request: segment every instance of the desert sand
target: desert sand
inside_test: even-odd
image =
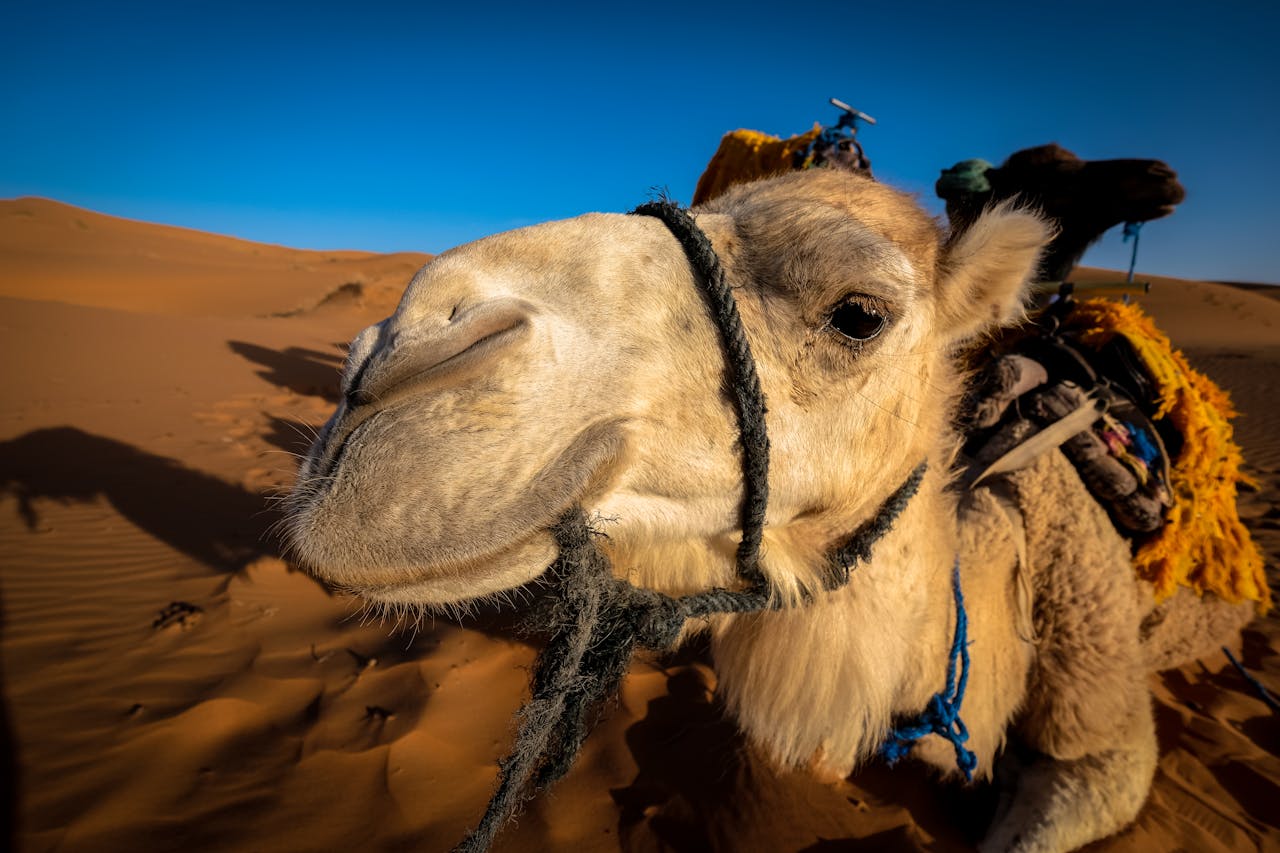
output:
[[[392,310],[405,282],[429,256],[301,251],[109,217],[44,200],[0,201],[0,324],[5,370],[0,415],[0,740],[5,782],[0,820],[11,848],[27,851],[448,850],[480,815],[507,747],[535,651],[500,611],[409,627],[369,621],[356,602],[331,594],[282,560],[268,497],[289,486],[296,454],[333,407],[345,341]],[[921,767],[872,765],[837,786],[770,769],[753,754],[713,700],[715,677],[703,648],[638,661],[567,779],[535,801],[496,845],[502,851],[833,851],[849,849],[964,850],[976,844],[995,805],[994,789],[938,786]],[[1110,851],[1280,849],[1280,719],[1221,653],[1154,676],[1161,758],[1152,794],[1134,827],[1093,847]],[[1151,292],[1129,288],[1198,366],[1230,390],[1241,412],[1236,431],[1259,489],[1241,495],[1242,514],[1266,553],[1273,590],[1280,583],[1280,301],[1264,289],[1152,278]],[[1280,694],[1280,617],[1255,620],[1234,650],[1251,673]],[[1116,272],[1081,270],[1081,283],[1119,282]]]

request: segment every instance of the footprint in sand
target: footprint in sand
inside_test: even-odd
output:
[[[188,631],[195,627],[203,618],[203,608],[183,601],[175,601],[164,607],[153,621],[152,626],[153,630],[166,630],[175,628],[182,631]]]

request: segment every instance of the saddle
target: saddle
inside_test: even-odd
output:
[[[1023,467],[1045,452],[1058,447],[1075,466],[1090,493],[1107,512],[1117,530],[1132,543],[1136,574],[1152,584],[1158,602],[1182,585],[1214,593],[1230,602],[1253,600],[1265,611],[1271,605],[1261,554],[1239,518],[1236,503],[1238,485],[1251,482],[1241,470],[1242,453],[1233,438],[1231,418],[1236,414],[1225,391],[1193,368],[1138,306],[1105,299],[1076,299],[1070,284],[1064,284],[1055,300],[1028,323],[974,353],[975,375],[961,408],[958,423],[965,438],[962,482],[972,487],[993,476]]]
[[[757,131],[741,129],[724,134],[717,150],[697,183],[692,203],[695,207],[721,194],[734,184],[751,182],[790,171],[819,167],[835,168],[871,176],[871,163],[856,136],[860,122],[876,125],[876,119],[833,97],[829,103],[841,111],[834,125],[826,126],[816,123],[809,131],[784,139]]]

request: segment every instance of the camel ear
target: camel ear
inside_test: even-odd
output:
[[[955,342],[1017,321],[1022,317],[1029,286],[1037,270],[1042,250],[1053,237],[1053,228],[1034,212],[1004,202],[983,212],[974,223],[945,245],[939,280],[939,310],[942,327],[949,330]]]

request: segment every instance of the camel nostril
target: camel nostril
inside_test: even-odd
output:
[[[353,383],[352,390],[358,402],[385,401],[392,392],[397,394],[407,386],[437,385],[469,376],[487,367],[492,360],[531,333],[531,318],[535,312],[533,306],[523,300],[504,298],[467,306],[462,303],[455,306],[448,325],[419,326],[403,330],[358,387]]]

